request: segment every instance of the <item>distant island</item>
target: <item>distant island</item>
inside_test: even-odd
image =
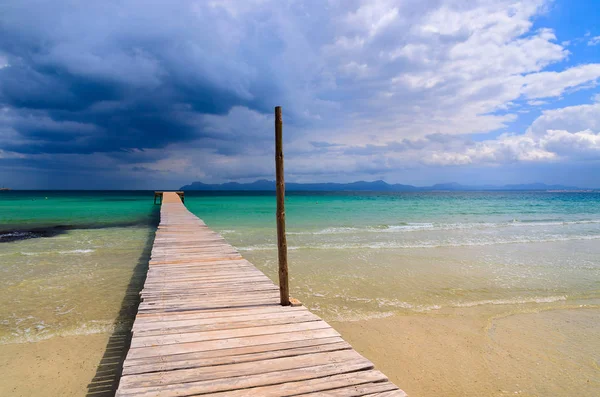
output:
[[[418,186],[399,184],[389,184],[381,180],[371,182],[361,181],[349,183],[286,183],[286,191],[361,191],[384,192],[416,192],[439,191],[590,191],[590,189],[582,189],[574,186],[554,185],[549,185],[542,183],[520,184],[513,184],[500,186],[492,185],[484,185],[478,186],[462,185],[458,183],[442,183],[429,186]],[[179,190],[198,191],[275,191],[275,181],[263,180],[258,180],[251,183],[243,183],[231,182],[220,184],[207,184],[200,182],[194,182],[188,185],[182,186]]]

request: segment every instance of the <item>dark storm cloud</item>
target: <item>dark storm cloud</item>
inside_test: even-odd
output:
[[[259,60],[259,53],[252,54],[252,37],[248,37],[246,61],[240,62],[240,31],[224,32],[224,27],[235,26],[232,16],[220,9],[193,2],[153,3],[131,1],[121,2],[59,3],[39,1],[3,5],[0,20],[0,53],[7,61],[8,66],[0,69],[0,105],[14,113],[10,120],[3,119],[2,129],[16,131],[19,138],[2,143],[1,149],[19,153],[87,153],[146,148],[160,148],[170,143],[185,142],[204,136],[201,125],[188,116],[192,114],[226,114],[233,106],[240,105],[260,111],[270,111],[270,107],[259,99],[267,95],[272,100],[277,97],[279,89],[272,79],[261,80],[256,77],[265,71],[265,62]],[[279,41],[273,37],[269,44],[274,51],[278,51]],[[266,32],[254,31],[260,37]]]

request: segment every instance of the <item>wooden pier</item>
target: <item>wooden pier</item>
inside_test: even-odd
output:
[[[279,288],[242,256],[218,234],[210,230],[201,220],[186,209],[177,193],[163,193],[160,224],[157,231],[145,286],[141,293],[142,299],[134,325],[131,346],[124,364],[117,396],[182,396],[203,395],[226,396],[406,396],[365,358],[351,348],[331,326],[302,306],[280,306]]]
[[[154,194],[154,204],[157,204],[157,198],[160,198],[160,202],[158,203],[162,204],[162,201],[164,193],[166,193],[166,192],[160,191],[155,191]],[[174,192],[167,192],[168,193],[174,193],[178,195],[183,203],[185,202],[185,198],[184,191],[176,191]]]

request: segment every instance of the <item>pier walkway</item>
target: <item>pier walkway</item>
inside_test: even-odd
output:
[[[279,288],[242,256],[218,234],[212,231],[197,217],[188,211],[177,194],[165,192],[162,200],[160,224],[156,234],[148,274],[141,295],[142,299],[134,325],[131,346],[124,364],[117,396],[187,396],[198,395],[233,396],[406,396],[394,385],[365,358],[352,349],[330,325],[303,307],[279,306]]]

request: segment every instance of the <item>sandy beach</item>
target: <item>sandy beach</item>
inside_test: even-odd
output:
[[[466,309],[435,315],[399,315],[381,319],[333,324],[356,349],[369,358],[394,382],[399,385],[412,397],[439,396],[505,396],[510,395],[529,396],[596,396],[600,386],[600,329],[597,324],[600,308],[563,310],[533,310],[529,313],[511,314],[504,309],[487,307]],[[589,342],[586,347],[577,344],[581,337]]]
[[[1,345],[0,350],[0,395],[5,396],[23,397],[36,396],[97,396],[108,395],[104,393],[91,394],[88,389],[97,372],[109,340],[109,334],[98,334],[94,335],[57,337],[46,340],[32,343]],[[96,389],[106,390],[104,386]]]

